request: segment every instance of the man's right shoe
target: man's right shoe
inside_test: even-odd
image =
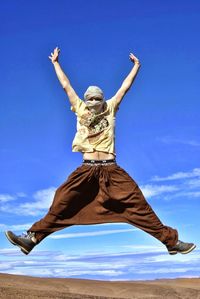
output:
[[[178,240],[176,244],[172,247],[167,247],[169,254],[172,255],[179,253],[184,254],[186,254],[190,252],[197,247],[196,246],[196,245],[192,243],[186,243],[179,240]]]
[[[23,234],[18,236],[14,234],[14,233],[10,231],[6,231],[5,234],[7,238],[11,243],[20,247],[22,252],[27,255],[34,247],[35,246],[37,245],[37,241],[35,237],[35,233],[34,232],[30,232],[24,233]]]

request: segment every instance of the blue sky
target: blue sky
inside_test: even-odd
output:
[[[199,244],[200,173],[199,154],[200,147],[199,124],[199,107],[200,43],[199,39],[200,19],[200,1],[133,1],[125,0],[120,2],[91,0],[83,1],[22,1],[7,1],[1,4],[1,26],[0,30],[1,42],[0,103],[1,107],[0,130],[1,145],[0,150],[0,272],[38,276],[84,278],[104,280],[130,280],[184,277],[198,277],[200,272]],[[45,215],[53,199],[55,191],[82,162],[82,154],[71,152],[71,145],[76,129],[76,118],[70,107],[68,99],[57,78],[52,64],[48,57],[56,45],[61,49],[59,61],[80,99],[89,85],[96,85],[102,88],[107,99],[114,95],[133,66],[129,58],[130,51],[140,59],[141,67],[133,85],[121,103],[116,122],[116,143],[117,161],[134,179],[138,183],[146,198],[164,224],[178,229],[180,240],[197,243],[197,249],[188,255],[169,256],[163,244],[143,231],[124,223],[72,226],[51,235],[38,245],[28,256],[22,255],[19,249],[11,245],[4,236],[4,231],[10,229],[19,234]]]

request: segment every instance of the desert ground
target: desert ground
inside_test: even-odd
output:
[[[149,281],[106,281],[70,278],[45,278],[8,274],[0,273],[0,299],[31,299],[42,298],[47,299],[51,298],[58,299],[73,299],[100,299],[107,298],[112,299],[116,298],[120,299],[125,298],[159,299],[163,298],[168,299],[200,299],[200,278],[168,279],[162,279]]]

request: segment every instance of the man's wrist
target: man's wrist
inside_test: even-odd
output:
[[[140,65],[140,61],[139,60],[135,60],[134,63]]]
[[[55,67],[56,64],[60,64],[59,63],[58,61],[53,61],[55,62],[52,62]]]

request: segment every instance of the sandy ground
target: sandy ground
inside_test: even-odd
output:
[[[168,299],[200,299],[200,278],[195,278],[191,279],[187,278],[183,279],[166,279],[150,281],[114,281],[116,282],[83,279],[65,278],[44,278],[6,274],[0,273],[0,299],[34,299],[38,298],[71,299],[100,299],[107,298],[112,299],[116,298],[120,299],[124,298],[159,299],[163,298]]]

